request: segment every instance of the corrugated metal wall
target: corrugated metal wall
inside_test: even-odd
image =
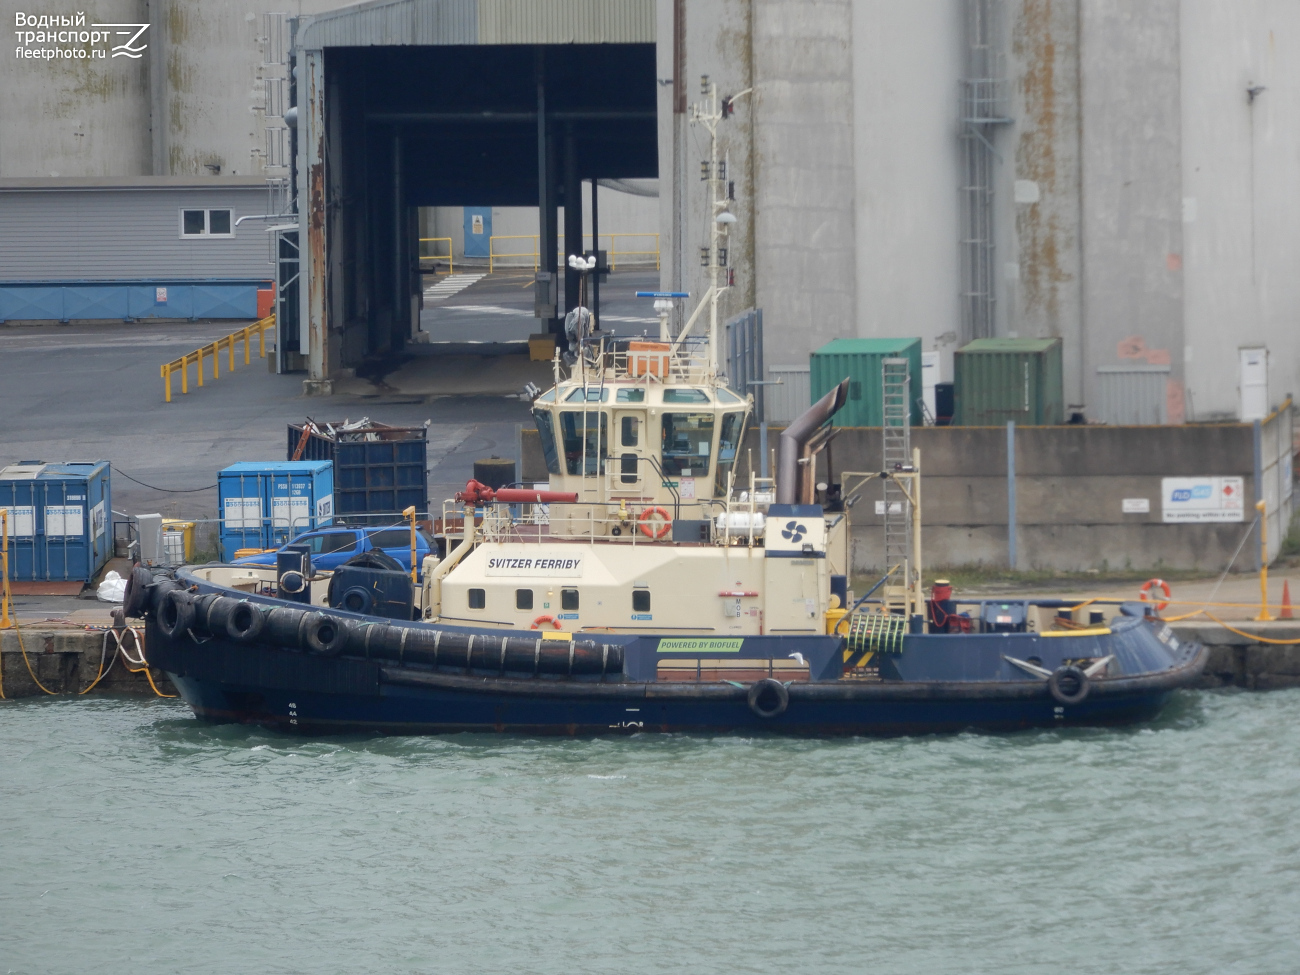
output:
[[[1167,386],[1170,373],[1170,366],[1148,365],[1098,366],[1097,402],[1091,411],[1094,418],[1113,425],[1162,425],[1167,423]]]
[[[433,0],[397,0],[319,15],[304,25],[296,42],[301,49],[347,46],[502,44],[653,43],[656,39],[655,0]]]
[[[767,421],[774,423],[789,423],[810,407],[810,366],[785,365],[769,367],[767,378],[770,383],[780,383],[765,387]]]
[[[233,238],[181,239],[179,229],[181,208],[231,208],[234,217],[265,212],[267,197],[265,188],[214,186],[210,189],[170,188],[89,189],[67,187],[35,190],[0,187],[0,281],[149,280],[170,278],[241,279],[274,277],[264,221],[251,221],[236,228]]]

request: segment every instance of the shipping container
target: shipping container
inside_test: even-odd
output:
[[[246,548],[263,549],[278,547],[301,533],[334,523],[333,466],[329,461],[313,460],[293,462],[246,462],[234,464],[220,472],[218,478],[222,557],[226,561],[233,559],[237,550]]]
[[[10,579],[23,581],[50,580],[90,582],[112,555],[111,468],[107,461],[48,464],[41,461],[26,461],[0,469],[0,507],[8,508],[9,564]]]
[[[423,518],[428,510],[427,466],[427,431],[425,427],[396,427],[370,422],[367,426],[352,430],[343,430],[344,423],[315,423],[301,454],[302,459],[333,461],[334,470],[335,516],[342,522],[363,524],[393,522],[406,507],[414,506]],[[292,458],[302,438],[304,424],[289,424],[287,440],[287,457]]]
[[[997,338],[976,340],[956,352],[954,358],[954,426],[1001,426],[1010,421],[1025,425],[1053,425],[1064,423],[1062,339]]]
[[[883,403],[882,364],[884,359],[901,358],[908,360],[910,419],[912,425],[922,425],[923,417],[920,402],[923,396],[922,379],[922,344],[920,338],[845,338],[833,340],[810,355],[810,400],[815,402],[846,378],[850,379],[849,396],[844,406],[831,421],[837,427],[883,427]]]

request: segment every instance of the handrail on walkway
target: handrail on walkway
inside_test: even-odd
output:
[[[197,364],[198,387],[204,386],[204,356],[210,356],[212,363],[212,379],[219,379],[219,354],[224,344],[228,352],[228,369],[233,373],[235,366],[235,343],[242,340],[244,344],[244,365],[251,362],[250,342],[255,333],[259,340],[259,355],[264,359],[266,355],[265,332],[275,328],[275,314],[266,317],[179,358],[163,364],[161,368],[161,376],[165,385],[165,401],[170,403],[172,399],[172,376],[179,371],[181,378],[181,393],[188,394],[188,368],[191,363]]]

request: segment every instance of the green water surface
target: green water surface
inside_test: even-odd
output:
[[[85,698],[0,702],[0,973],[628,973],[1034,973],[1294,973],[1300,970],[1300,690],[1264,694],[1179,692],[1159,722],[1140,728],[866,740],[646,736],[604,740],[540,740],[498,737],[296,739],[256,729],[199,724],[180,703]]]

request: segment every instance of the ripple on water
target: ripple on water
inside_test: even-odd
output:
[[[1,707],[0,952],[5,971],[204,972],[696,972],[1290,973],[1300,969],[1294,918],[1300,915],[1300,836],[1293,813],[1300,805],[1300,690],[1264,694],[1179,692],[1159,720],[1143,727],[847,740],[642,735],[627,739],[538,740],[488,736],[298,739],[259,729],[199,724],[180,704],[106,699],[15,702]]]

